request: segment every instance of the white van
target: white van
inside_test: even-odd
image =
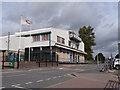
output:
[[[116,58],[114,62],[114,68],[117,68],[117,70],[119,66],[120,68],[120,59]]]

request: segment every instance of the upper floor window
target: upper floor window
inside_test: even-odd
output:
[[[64,44],[65,44],[65,39],[61,37],[57,36],[57,42]]]
[[[48,41],[50,37],[50,34],[48,34]]]
[[[36,41],[35,36],[33,36],[33,41]]]
[[[42,36],[42,42],[44,39],[44,33]]]
[[[79,45],[77,45],[77,49],[79,49]]]
[[[38,41],[38,37],[37,39],[38,36],[36,34],[36,41]]]
[[[33,41],[40,41],[40,35],[36,35],[34,36],[33,37]]]
[[[60,38],[61,37],[57,36],[57,42],[60,42]]]
[[[38,41],[40,41],[40,35],[38,35]]]
[[[71,41],[69,41],[69,46],[71,46]]]
[[[49,34],[43,34],[42,37],[42,41],[47,40],[49,40]]]
[[[65,40],[66,39],[62,38],[62,44],[65,44]]]

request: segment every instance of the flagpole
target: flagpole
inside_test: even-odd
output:
[[[17,50],[20,50],[21,39],[21,35],[22,23],[21,25],[22,14],[20,17],[20,33],[19,44],[19,49]],[[20,51],[19,53],[19,62],[20,60]]]
[[[30,60],[30,56],[31,56],[30,52],[30,48],[31,38],[31,32],[32,24],[28,24],[30,25],[30,37],[29,48],[29,62]]]

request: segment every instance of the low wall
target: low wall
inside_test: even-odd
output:
[[[22,68],[32,68],[39,67],[39,63],[38,62],[30,61],[32,62],[25,61],[27,62],[23,61],[25,62],[20,62],[19,65],[20,70]],[[46,66],[46,62],[41,62],[40,65],[40,67],[52,67],[52,65],[54,66],[57,66],[57,63],[55,62],[54,61],[53,64],[51,63],[53,62],[49,62],[48,61]]]

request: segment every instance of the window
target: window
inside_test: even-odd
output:
[[[57,42],[64,44],[65,44],[65,39],[58,36],[57,37]]]
[[[65,40],[66,39],[62,38],[62,44],[65,44]]]
[[[47,40],[47,35],[45,33],[45,40]]]
[[[48,40],[48,34],[45,34],[45,40]]]
[[[46,36],[48,41],[48,34]]]
[[[48,41],[49,39],[50,33],[49,35],[48,33]]]
[[[69,46],[71,46],[71,41],[69,41]]]
[[[60,38],[61,37],[57,36],[57,42],[60,42]]]
[[[76,45],[78,50],[79,47],[79,44]]]
[[[38,35],[38,41],[40,41],[40,35]]]
[[[40,35],[36,35],[34,36],[33,37],[33,41],[40,41]]]
[[[48,34],[43,34],[42,37],[42,41],[47,40],[48,40],[49,36],[48,38]]]
[[[36,42],[37,40],[37,34],[36,36]]]
[[[42,36],[42,41],[44,41],[44,33]]]
[[[35,36],[33,36],[33,41],[35,41]]]

